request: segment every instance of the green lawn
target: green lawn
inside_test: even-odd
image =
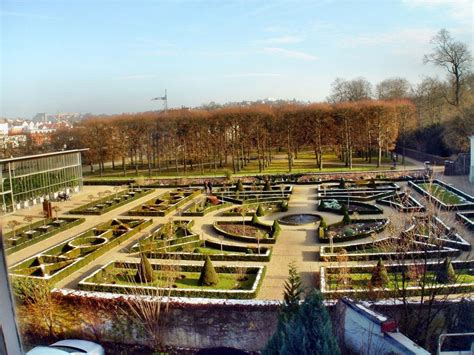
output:
[[[199,253],[207,255],[216,254],[238,254],[245,255],[245,253],[241,252],[237,252],[231,251],[233,252],[225,251],[226,250],[221,251],[220,249],[211,248],[207,247],[198,247],[193,250],[194,253],[195,251],[194,250],[200,250],[198,251],[197,252]]]
[[[325,154],[323,158],[323,170],[317,169],[314,153],[309,151],[303,151],[298,154],[298,159],[294,159],[292,173],[323,172],[365,171],[372,170],[385,170],[391,168],[391,162],[390,157],[383,157],[381,168],[376,168],[376,158],[373,158],[372,163],[368,163],[364,158],[353,157],[353,164],[355,164],[352,170],[344,166],[344,162],[342,162],[333,154]],[[177,172],[175,167],[171,166],[159,172],[156,168],[152,170],[152,177],[175,178],[209,176],[223,176],[226,170],[232,170],[232,166],[229,165],[225,167],[216,169],[211,169],[207,166],[202,170],[198,167],[194,167],[194,170],[187,169],[186,173],[183,172],[183,168],[179,166],[179,172]],[[288,163],[284,153],[279,153],[272,161],[270,165],[261,173],[268,174],[275,174],[288,173]],[[103,178],[121,178],[125,179],[137,177],[134,169],[128,169],[124,176],[119,166],[115,170],[108,168],[104,171]],[[259,174],[258,160],[253,159],[239,172],[234,176],[254,174]],[[92,174],[86,169],[84,169],[84,176],[91,178],[100,178],[98,170]],[[148,176],[148,169],[139,169],[138,176]]]
[[[350,273],[350,287],[353,289],[367,289],[369,282],[371,279],[371,273]],[[338,274],[329,274],[327,280],[327,285],[330,290],[342,289],[345,287],[341,285],[338,287]],[[462,273],[457,275],[458,276],[456,282],[462,284],[474,283],[474,276],[467,273]],[[393,273],[389,273],[390,283],[386,286],[390,289],[395,289],[397,282],[397,280],[401,288],[401,274],[394,275]],[[430,285],[435,284],[436,273],[432,272],[427,273],[426,285]],[[419,282],[416,280],[410,280],[407,286],[412,287],[419,286]]]
[[[417,184],[424,190],[444,203],[449,205],[458,204],[464,203],[465,201],[462,197],[458,195],[453,192],[448,190],[442,186],[436,184],[424,183]]]
[[[241,281],[237,280],[238,276],[237,274],[219,273],[219,283],[215,286],[199,286],[198,284],[200,273],[198,272],[188,272],[176,271],[176,278],[172,285],[173,288],[182,289],[218,289],[222,290],[245,289],[250,289],[254,283],[256,276],[255,274],[247,274],[245,280]],[[169,284],[162,272],[154,271],[158,281],[147,283],[138,283],[133,281],[133,278],[137,270],[115,269],[113,271],[109,271],[109,276],[106,280],[99,276],[95,278],[94,282],[101,283],[105,282],[120,285],[147,286],[164,287],[169,286]]]

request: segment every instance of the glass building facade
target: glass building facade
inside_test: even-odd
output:
[[[28,156],[0,160],[0,179],[1,183],[0,200],[1,206],[0,213],[4,214],[40,203],[47,199],[54,199],[59,192],[71,193],[81,191],[83,184],[81,154],[81,150],[72,150]]]

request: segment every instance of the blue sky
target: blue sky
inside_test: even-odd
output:
[[[441,28],[447,28],[455,38],[468,43],[472,51],[472,4],[471,0],[329,1],[226,1],[68,0],[0,0],[1,46],[1,116],[30,118],[37,112],[81,112],[104,113],[136,112],[161,108],[161,103],[149,99],[162,94],[167,87],[170,107],[193,106],[212,101],[219,102],[262,99],[268,97],[317,101],[325,100],[335,77],[349,79],[363,75],[374,84],[387,77],[402,76],[415,83],[427,75],[446,76],[442,70],[422,63],[422,55],[430,51],[430,38]]]

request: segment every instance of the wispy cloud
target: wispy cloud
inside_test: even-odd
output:
[[[254,41],[255,44],[271,45],[274,44],[286,44],[299,43],[303,41],[304,40],[302,37],[289,35],[283,35],[285,36],[273,37]]]
[[[359,47],[368,47],[386,45],[418,45],[429,44],[430,39],[434,36],[437,30],[430,28],[414,28],[410,29],[406,29],[394,30],[389,32],[362,34],[344,38],[339,42],[342,47],[358,48]]]
[[[472,0],[403,0],[403,3],[411,7],[423,7],[432,8],[432,9],[441,7],[447,9],[446,14],[453,19],[464,25],[468,25],[472,29]]]
[[[224,75],[224,78],[236,78],[255,77],[277,77],[281,76],[281,74],[275,73],[242,73],[238,74],[232,74]]]
[[[135,75],[130,75],[120,76],[115,79],[122,80],[141,80],[155,78],[158,76],[154,74],[137,74]]]
[[[316,60],[319,58],[311,54],[299,51],[289,50],[277,47],[266,47],[262,49],[266,53],[272,54],[289,58],[300,59],[310,61]]]
[[[30,19],[49,20],[60,20],[61,18],[53,16],[31,13],[20,12],[8,11],[0,11],[0,16],[3,17],[10,17],[25,18]]]

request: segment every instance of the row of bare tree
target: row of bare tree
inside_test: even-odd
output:
[[[286,152],[288,159],[288,172],[292,170],[293,162],[302,148],[311,148],[315,155],[315,167],[323,169],[323,152],[334,151],[348,167],[352,167],[352,159],[355,153],[369,161],[375,156],[379,167],[383,153],[393,149],[399,134],[409,129],[416,111],[412,103],[404,100],[390,101],[377,101],[373,100],[351,103],[299,105],[236,107],[210,111],[204,110],[174,110],[159,113],[150,112],[91,118],[68,130],[59,130],[52,135],[51,148],[90,148],[86,155],[87,164],[98,164],[100,172],[104,171],[106,162],[111,162],[113,170],[120,165],[124,175],[130,166],[138,173],[138,169],[147,169],[151,175],[152,170],[161,172],[171,168],[178,173],[193,171],[215,170],[229,166],[235,174],[253,159],[257,160],[259,172],[264,172],[271,162],[275,152]]]

